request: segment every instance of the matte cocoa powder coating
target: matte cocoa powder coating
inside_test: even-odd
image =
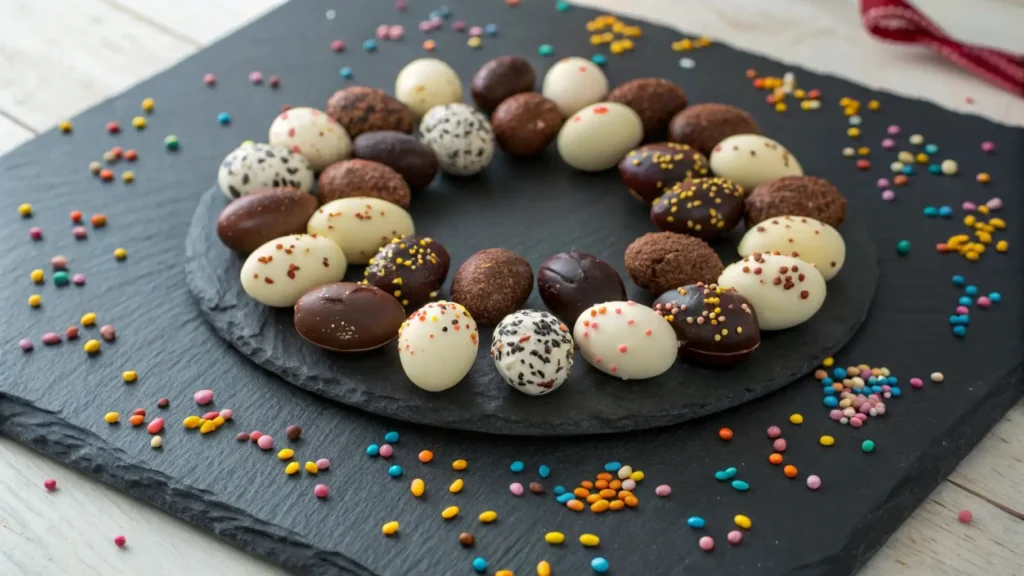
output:
[[[476,73],[473,78],[471,87],[473,99],[481,110],[489,114],[503,101],[514,94],[533,91],[536,80],[535,72],[529,62],[522,58],[514,56],[500,56],[485,63]]]
[[[595,304],[612,301],[623,301],[627,299],[624,283],[618,273],[609,264],[595,256],[584,252],[568,251],[549,256],[540,266],[537,276],[538,291],[545,304],[552,313],[571,327],[583,311]]]
[[[417,122],[416,115],[404,104],[382,90],[363,86],[353,86],[336,92],[328,99],[326,113],[344,126],[350,137],[354,138],[365,132],[391,130],[412,134]]]
[[[446,279],[450,266],[450,255],[443,245],[429,237],[413,236],[406,236],[394,240],[382,247],[365,268],[363,283],[375,286],[389,293],[408,309],[416,309],[430,301],[438,299],[438,291]]]
[[[514,95],[504,100],[493,112],[491,121],[497,142],[505,152],[515,155],[533,155],[541,153],[556,137],[564,121],[562,114],[555,103],[536,92],[527,92]]]
[[[709,284],[716,281],[724,268],[722,262],[716,253],[705,241],[692,236],[671,232],[652,232],[639,237],[627,247],[624,257],[625,265],[628,274],[637,285],[651,293],[658,294],[678,287],[701,282]]]
[[[607,101],[620,103],[630,107],[640,116],[643,124],[645,143],[664,139],[670,122],[676,113],[686,108],[688,101],[684,90],[669,80],[661,78],[638,78],[619,85],[608,94]]]
[[[748,229],[763,221],[780,216],[799,216],[812,218],[838,228],[845,219],[846,200],[835,186],[823,178],[811,176],[786,176],[758,185],[745,200],[745,222]]]
[[[470,313],[478,325],[496,325],[506,316],[518,309],[525,303],[533,288],[533,272],[528,262],[521,256],[513,251],[501,248],[493,248],[478,251],[461,265],[454,276],[451,288],[451,300],[463,305]]]
[[[405,310],[394,297],[376,287],[347,282],[338,282],[321,286],[306,293],[297,301],[294,311],[294,326],[299,335],[313,344],[328,349],[343,352],[355,352],[369,350],[383,346],[397,337],[399,328],[406,318]]]
[[[740,362],[757,349],[760,343],[760,331],[755,311],[748,301],[733,289],[699,283],[667,291],[654,301],[652,308],[669,322],[676,334],[680,345],[679,353],[682,359],[707,366],[716,367],[729,366]]]
[[[760,134],[759,128],[752,116],[744,110],[730,105],[718,103],[704,103],[691,106],[677,113],[672,119],[669,125],[669,139],[674,142],[688,144],[706,155],[711,153],[715,146],[724,139],[737,134]]]
[[[341,198],[361,196],[379,198],[407,209],[411,200],[411,191],[409,186],[399,173],[383,163],[360,159],[352,159],[331,164],[319,175],[317,195],[322,205]]]
[[[388,166],[401,175],[407,184],[414,189],[423,189],[433,180],[437,172],[438,164],[433,151],[421,143],[417,138],[401,132],[388,130],[368,132],[356,137],[353,144],[353,153],[356,158],[377,162]]]
[[[316,197],[307,192],[292,188],[266,188],[233,200],[220,213],[217,220],[217,233],[222,242],[234,251],[244,254],[250,253],[263,244],[273,239],[292,234],[305,233],[307,221],[316,209],[318,205]]]

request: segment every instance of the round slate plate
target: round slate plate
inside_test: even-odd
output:
[[[369,353],[341,354],[319,349],[299,337],[292,326],[292,310],[270,309],[249,298],[239,285],[241,258],[225,248],[216,236],[216,217],[228,200],[215,188],[201,198],[186,241],[186,279],[206,318],[221,336],[253,361],[300,388],[359,409],[398,420],[441,427],[511,435],[567,435],[621,432],[675,424],[735,406],[776,390],[811,371],[821,359],[838,351],[854,334],[867,314],[878,278],[877,252],[864,227],[852,220],[842,226],[849,251],[844,270],[829,283],[826,304],[810,322],[791,330],[764,334],[760,349],[739,366],[717,371],[679,363],[661,377],[643,381],[620,382],[590,367],[578,353],[571,377],[557,392],[532,398],[513,390],[500,379],[488,355],[492,329],[482,328],[478,358],[468,377],[450,391],[432,394],[415,387],[405,377],[393,344]],[[520,160],[499,154],[482,176],[468,179],[441,178],[414,196],[411,211],[419,234],[432,236],[450,251],[453,271],[476,250],[505,246],[523,255],[535,270],[547,255],[570,249],[585,250],[606,260],[622,273],[630,298],[648,305],[655,298],[630,283],[621,258],[629,242],[653,229],[644,206],[629,196],[614,173],[595,175],[572,172],[551,152],[537,159]],[[725,263],[737,260],[735,249],[742,230],[715,245]],[[546,309],[534,289],[526,307]],[[363,267],[350,267],[346,280],[360,280]]]

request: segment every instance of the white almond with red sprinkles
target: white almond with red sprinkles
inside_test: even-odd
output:
[[[823,276],[812,264],[800,259],[776,253],[754,253],[725,268],[717,281],[720,286],[733,288],[753,306],[761,331],[782,330],[802,324],[814,316],[824,303],[826,296],[826,285]]]
[[[668,370],[676,360],[678,348],[676,336],[670,324],[651,308],[632,301],[613,301],[592,306],[583,312],[577,320],[573,332],[574,340],[584,358],[593,366],[601,371],[624,380],[638,380],[656,377]]]
[[[507,316],[498,324],[493,333],[490,354],[498,372],[506,383],[517,390],[531,396],[537,396],[547,394],[557,389],[568,379],[574,358],[574,343],[568,327],[557,318],[548,312],[533,310],[520,310]]]
[[[845,242],[839,232],[831,226],[812,218],[799,216],[780,216],[760,222],[746,232],[738,246],[739,256],[748,256],[754,253],[769,253],[776,252],[792,255],[815,266],[827,282],[838,274],[844,265],[846,254]]]
[[[712,172],[717,176],[729,179],[743,188],[751,189],[765,182],[786,176],[802,176],[804,173],[798,160],[781,144],[767,137],[755,134],[741,134],[728,137],[715,146],[709,158],[709,164]]]
[[[321,235],[336,243],[343,251],[349,264],[365,265],[375,256],[381,247],[389,243],[393,238],[414,235],[416,230],[410,214],[396,204],[375,197],[349,197],[328,202],[316,210],[307,223],[307,233]]]
[[[421,143],[433,151],[442,171],[455,176],[470,176],[481,172],[493,159],[496,144],[493,130],[488,118],[468,104],[454,103],[431,108],[424,116],[420,125]]]
[[[542,95],[556,104],[564,117],[569,117],[586,106],[602,101],[609,93],[609,82],[601,68],[590,60],[578,57],[568,57],[560,60],[547,71],[543,80]]]
[[[479,342],[479,336],[476,323],[470,314],[462,305],[444,301],[438,301],[426,305],[415,312],[403,323],[399,331],[398,351],[402,367],[406,375],[418,387],[429,392],[437,392],[449,389],[459,383],[468,374],[476,359]]]
[[[396,98],[412,110],[419,117],[425,115],[428,111],[436,106],[462,101],[462,86],[458,74],[445,62],[432,58],[423,58],[412,61],[401,70],[396,79],[395,94]]]
[[[235,199],[259,189],[287,187],[296,188],[308,192],[312,190],[314,179],[314,171],[305,157],[286,148],[263,143],[244,143],[230,153],[222,160],[218,172],[218,184],[223,193],[230,199]]]
[[[302,234],[295,234],[271,240],[258,248],[248,256],[241,269],[240,278],[243,289],[251,297],[261,303],[273,307],[292,307],[302,295],[315,287],[340,280],[346,272],[347,262],[344,254],[335,242],[323,236]]]
[[[640,143],[643,137],[643,127],[642,120],[636,112],[623,104],[608,102],[600,102],[581,109],[566,121],[558,134],[557,143],[559,154],[566,163],[577,170],[594,172],[612,169],[632,150]]]
[[[268,140],[271,145],[283,147],[301,155],[307,159],[314,171],[319,172],[331,164],[347,158],[351,155],[352,141],[345,128],[323,111],[307,107],[299,107],[287,110],[278,115],[270,126]]]

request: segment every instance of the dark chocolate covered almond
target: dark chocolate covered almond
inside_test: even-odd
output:
[[[300,336],[319,347],[342,352],[356,352],[379,348],[396,338],[400,327],[406,318],[405,310],[397,300],[389,294],[375,287],[349,282],[339,282],[322,285],[308,292],[298,299],[294,311],[294,326]]]

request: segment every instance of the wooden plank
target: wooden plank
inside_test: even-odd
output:
[[[1024,519],[1024,493],[1020,489],[1020,483],[1024,477],[1024,400],[1015,406],[989,433],[984,439],[961,463],[949,478],[953,482],[991,501],[1010,509]]]
[[[98,0],[4,0],[0,9],[0,89],[0,109],[34,129],[42,130],[164,68],[193,51],[195,47],[172,37]]]
[[[155,26],[168,29],[197,45],[206,45],[232,32],[277,6],[283,4],[285,0],[148,0],[102,0],[107,4],[140,20],[150,23]]]
[[[0,114],[0,155],[2,155],[36,136],[35,134],[24,127],[14,122],[2,114]]]

